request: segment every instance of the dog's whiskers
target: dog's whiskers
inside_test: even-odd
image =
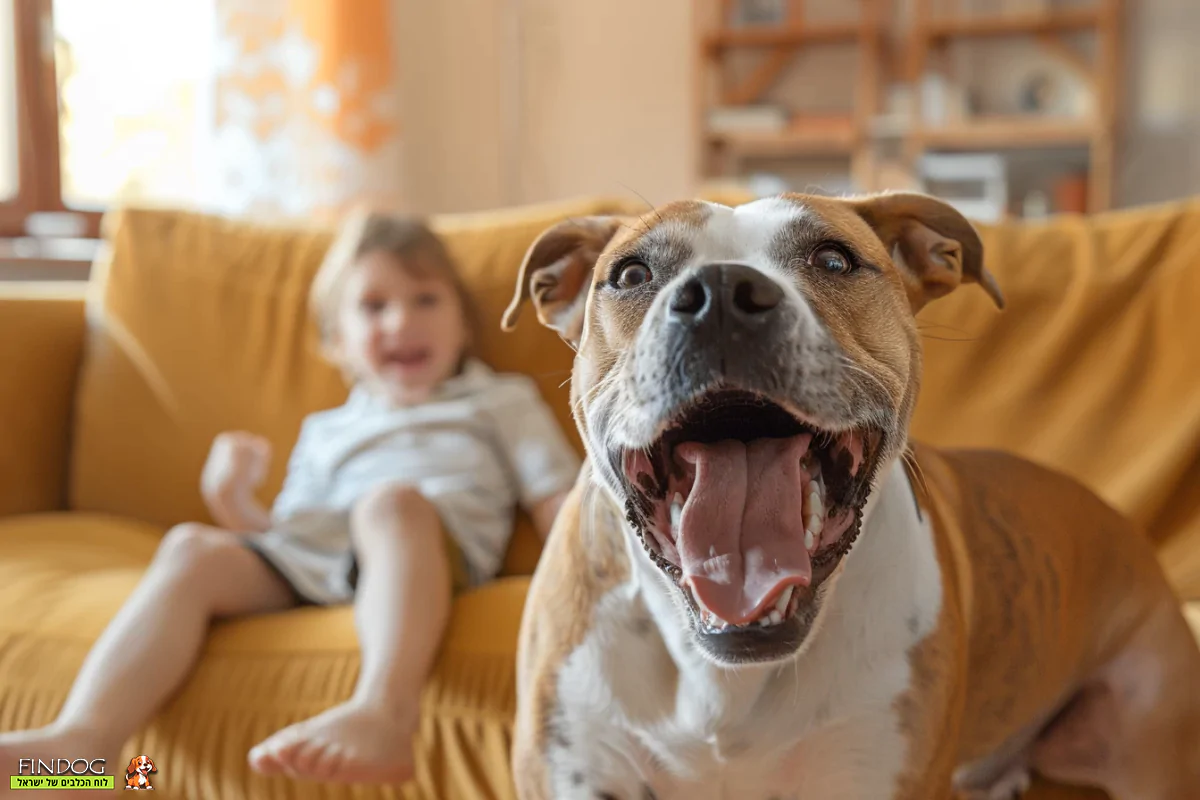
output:
[[[904,462],[908,464],[920,484],[923,493],[928,495],[928,486],[922,469],[911,450],[907,449],[900,455]]]
[[[840,356],[843,367],[865,378],[875,386],[881,392],[881,397],[886,398],[888,394],[887,388],[880,379],[854,362],[846,356]]]

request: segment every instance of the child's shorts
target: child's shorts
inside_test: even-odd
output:
[[[262,533],[248,534],[243,537],[245,545],[260,556],[291,588],[302,604],[334,605],[352,602],[357,586],[359,567],[350,534],[350,512],[308,512],[291,519],[281,526]],[[464,557],[457,543],[443,528],[442,536],[451,573],[452,589],[456,594],[470,586],[470,578]]]

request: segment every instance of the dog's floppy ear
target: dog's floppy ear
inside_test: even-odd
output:
[[[898,192],[883,194],[852,201],[855,210],[874,230],[888,250],[904,278],[910,302],[915,313],[930,300],[946,295],[964,281],[978,283],[1001,310],[1006,304],[996,280],[983,265],[983,248],[978,234],[966,218],[948,204],[923,194]]]
[[[130,761],[125,770],[127,776],[136,773],[136,764],[137,758],[135,755]]]
[[[590,276],[600,255],[623,222],[619,217],[594,216],[563,221],[544,231],[527,251],[520,270],[514,296],[502,319],[502,328],[507,331],[513,329],[525,300],[531,299],[540,322],[574,345],[579,343],[582,332],[585,304],[591,282]]]

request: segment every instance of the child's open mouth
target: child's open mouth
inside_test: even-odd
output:
[[[407,371],[424,366],[430,360],[432,353],[431,349],[426,347],[408,348],[391,351],[384,354],[381,365],[386,368],[394,368]]]

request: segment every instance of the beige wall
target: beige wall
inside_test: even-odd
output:
[[[655,204],[695,191],[696,144],[693,97],[694,49],[691,0],[398,0],[397,22],[407,155],[405,182],[412,209],[423,212],[463,211],[588,194],[641,194]],[[1200,193],[1200,101],[1189,75],[1200,75],[1200,3],[1196,0],[1138,0],[1126,3],[1125,115],[1116,189],[1117,205],[1129,205]],[[803,55],[790,83],[797,91],[818,86],[827,92],[852,73],[852,67],[835,54],[824,51]],[[811,0],[812,9],[839,8],[842,0]]]
[[[522,13],[520,192],[524,200],[556,198],[583,193],[640,194],[656,205],[692,192],[695,167],[693,124],[693,36],[690,0],[519,0]]]
[[[1122,205],[1135,205],[1200,193],[1200,93],[1196,85],[1200,75],[1200,2],[1196,0],[1126,0],[1128,17],[1121,145],[1119,152],[1116,197]]]
[[[474,210],[505,205],[510,199],[505,191],[502,166],[507,155],[502,137],[503,90],[501,22],[504,17],[502,3],[491,0],[398,0],[396,17],[399,83],[404,109],[402,120],[405,152],[403,182],[411,210],[426,213]]]
[[[426,213],[469,210],[590,194],[641,194],[656,204],[693,192],[694,160],[690,0],[398,0],[397,28],[407,156],[404,179],[412,209]]]

